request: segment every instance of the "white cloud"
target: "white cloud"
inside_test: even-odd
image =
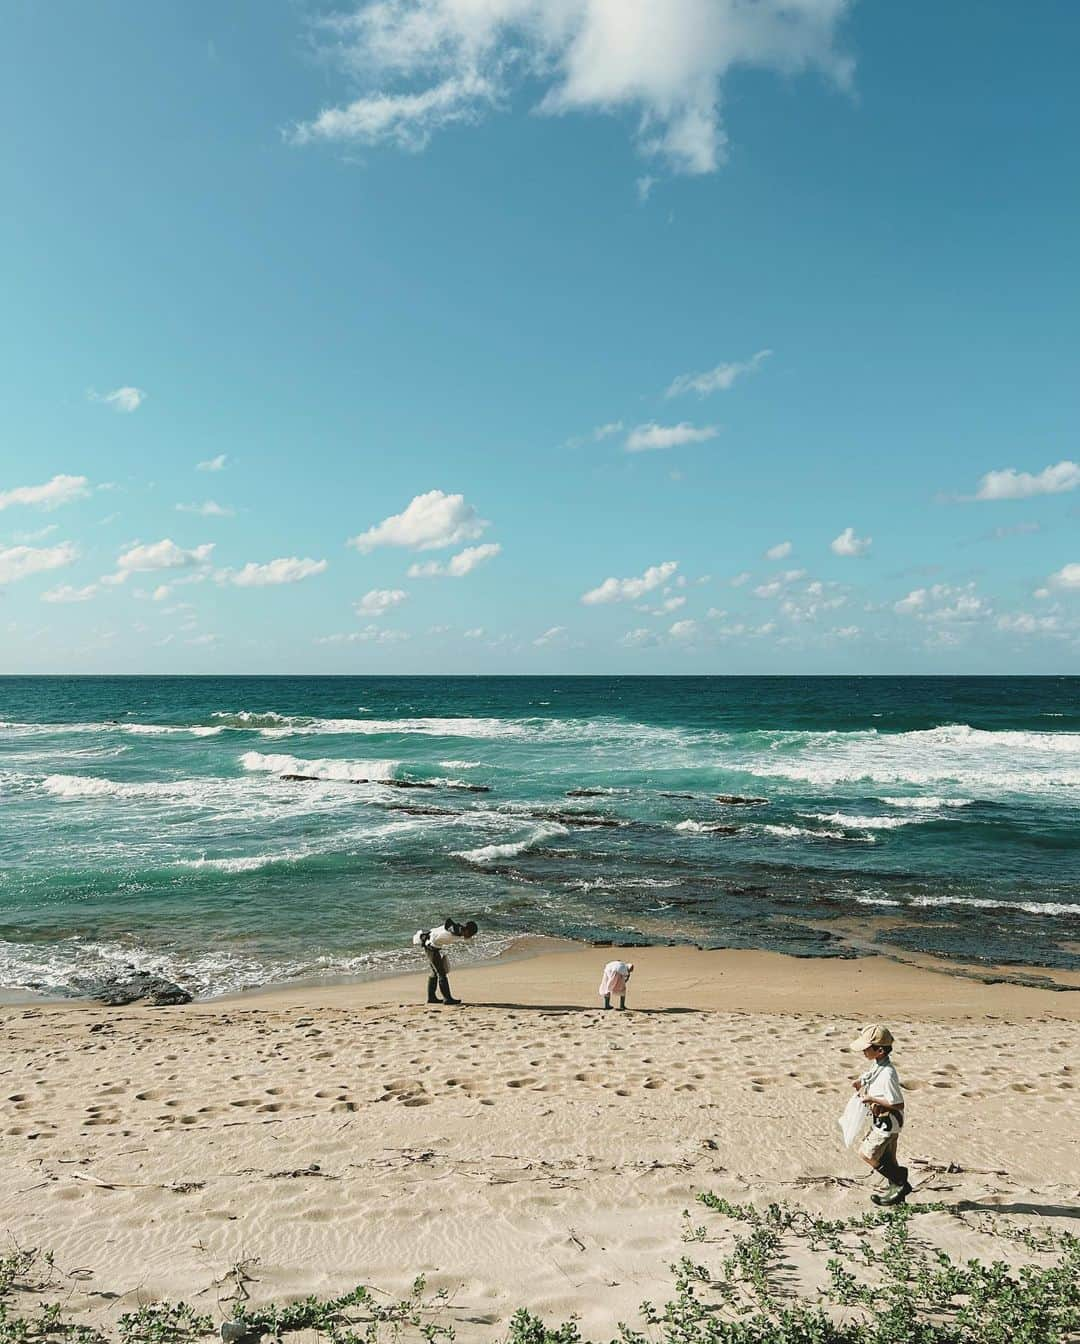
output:
[[[433,132],[457,122],[474,123],[480,119],[481,109],[495,101],[496,87],[481,76],[467,73],[460,77],[448,78],[418,93],[386,93],[358,99],[344,107],[324,109],[314,120],[295,127],[292,139],[300,145],[316,140],[351,141],[363,144],[374,144],[384,141],[400,149],[418,151],[425,147]]]
[[[71,542],[65,542],[53,547],[36,548],[19,545],[0,550],[0,584],[15,582],[37,573],[64,567],[77,559],[77,548]]]
[[[240,587],[253,587],[274,586],[294,583],[322,573],[327,569],[328,563],[325,559],[316,561],[310,558],[283,557],[261,564],[250,561],[237,571],[226,569],[215,574],[215,579],[220,583],[228,583]]]
[[[578,448],[589,442],[600,442],[623,431],[624,427],[623,421],[619,420],[601,424],[585,435],[571,437],[565,441],[564,447],[573,448]]]
[[[660,636],[653,630],[644,627],[640,627],[624,634],[619,641],[623,646],[634,648],[653,647],[657,646],[662,642]]]
[[[686,605],[687,598],[682,595],[669,595],[655,605],[644,604],[637,606],[636,610],[654,616],[666,616]],[[665,594],[669,593],[670,589],[664,589]]]
[[[907,596],[894,604],[894,610],[901,615],[911,615],[929,624],[942,626],[957,625],[964,626],[992,615],[992,610],[987,601],[976,593],[974,581],[964,585],[936,584],[930,587],[912,590]]]
[[[792,542],[788,541],[784,541],[771,547],[764,552],[764,557],[771,561],[777,561],[786,558],[791,552],[793,548]]]
[[[718,435],[719,429],[714,426],[695,427],[688,422],[682,422],[673,426],[663,426],[653,422],[637,426],[628,435],[625,445],[625,451],[632,453],[668,449],[688,444],[711,440]]]
[[[698,623],[692,619],[685,619],[673,623],[669,630],[670,638],[680,641],[686,641],[695,638],[699,632]]]
[[[1047,582],[1047,586],[1051,588],[1072,590],[1073,589],[1080,589],[1080,563],[1068,563],[1060,570],[1051,575]]]
[[[1059,617],[1052,615],[1039,617],[1028,613],[1019,612],[999,616],[996,623],[999,630],[1006,632],[1028,634],[1048,634],[1057,633],[1061,627]]]
[[[176,504],[176,510],[183,513],[194,514],[203,517],[227,518],[235,516],[235,510],[227,506],[223,506],[212,500],[208,500],[201,504]]]
[[[621,579],[611,577],[607,578],[597,587],[585,593],[581,599],[582,603],[589,605],[603,604],[622,601],[634,601],[661,586],[668,581],[678,568],[678,562],[668,561],[655,566],[649,567],[641,577]]]
[[[170,539],[166,538],[156,543],[135,545],[118,557],[116,573],[103,577],[102,582],[109,584],[123,584],[133,573],[194,567],[208,564],[214,548],[214,543],[207,543],[192,549],[184,549],[178,546]]]
[[[1041,531],[1040,522],[1028,521],[1006,526],[995,527],[992,531],[985,535],[985,539],[1000,540],[1015,536],[1030,535]]]
[[[361,534],[350,539],[347,544],[366,554],[379,545],[406,547],[416,550],[438,549],[476,538],[491,524],[479,517],[475,507],[467,503],[462,494],[447,494],[440,490],[433,490],[413,498],[402,513],[390,516]]]
[[[860,627],[853,625],[843,627],[834,629],[830,633],[833,637],[846,640],[856,638],[861,634]]]
[[[777,574],[770,580],[756,587],[752,590],[755,597],[762,599],[767,599],[777,596],[791,584],[805,577],[807,572],[803,569],[794,569]]]
[[[1022,499],[1038,495],[1064,493],[1080,487],[1080,465],[1066,459],[1054,465],[1048,466],[1037,474],[1017,471],[1013,468],[989,472],[980,480],[975,499],[980,501]]]
[[[408,599],[408,595],[405,590],[397,589],[374,589],[369,591],[354,605],[354,609],[358,615],[379,617]]]
[[[435,561],[422,563],[415,563],[408,569],[407,574],[409,578],[420,578],[441,576],[456,577],[464,577],[482,564],[500,554],[502,549],[500,544],[490,543],[472,547],[467,547],[444,563]]]
[[[70,585],[62,585],[41,594],[41,600],[50,603],[77,603],[91,600],[97,593],[99,589],[97,584],[91,584],[81,588],[77,588]]]
[[[787,75],[815,68],[843,87],[850,79],[852,63],[836,49],[836,32],[851,0],[759,0],[751,6],[735,0],[635,0],[467,0],[368,0],[347,15],[323,21],[334,37],[334,53],[365,91],[347,105],[329,108],[291,130],[293,142],[344,141],[364,145],[386,143],[409,150],[422,149],[437,130],[456,123],[472,123],[510,104],[515,83],[544,88],[537,111],[554,116],[578,111],[628,115],[636,123],[638,150],[680,173],[712,173],[725,159],[727,138],[720,121],[721,85],[732,68],[771,69]]]
[[[769,349],[758,351],[750,360],[718,364],[714,369],[696,374],[685,374],[677,376],[666,390],[665,397],[670,398],[694,391],[701,397],[720,391],[727,391],[743,376],[756,372],[772,353]]]
[[[837,610],[845,605],[848,599],[845,594],[827,591],[826,585],[819,581],[813,581],[800,590],[787,591],[779,606],[779,612],[793,622],[800,623],[816,621],[820,615]],[[831,590],[835,585],[828,585]]]
[[[901,599],[894,604],[894,610],[901,614],[909,614],[922,609],[926,604],[929,591],[925,588],[919,588],[911,591],[905,598]]]
[[[129,414],[137,410],[146,399],[146,393],[141,389],[131,386],[123,386],[103,395],[92,391],[88,395],[90,400],[110,405],[113,409],[120,413]]]
[[[752,576],[750,571],[744,571],[730,578],[730,586],[738,588],[743,586],[749,581]]]
[[[830,548],[837,556],[853,557],[862,556],[870,549],[872,542],[872,537],[861,538],[857,537],[852,527],[848,527],[830,543]]]
[[[752,638],[763,637],[774,632],[777,624],[773,621],[769,621],[757,626],[750,626],[740,622],[730,625],[716,627],[716,635],[725,638]]]
[[[215,634],[205,633],[185,640],[185,644],[191,646],[209,646],[215,644],[219,637]]]
[[[385,645],[406,641],[410,638],[408,633],[398,630],[384,628],[371,623],[363,629],[316,638],[314,642],[323,645],[363,643],[373,643]]]
[[[226,468],[227,460],[227,454],[223,453],[213,458],[198,462],[195,469],[204,472],[219,472]]]
[[[635,184],[639,202],[643,204],[648,200],[656,181],[653,176],[646,174],[636,179]]]
[[[483,638],[486,632],[485,627],[474,627],[463,631],[463,637],[467,639],[478,639]]]
[[[14,505],[36,506],[50,510],[90,494],[87,477],[58,474],[43,485],[15,487],[6,491],[0,491],[0,511]]]
[[[991,614],[991,608],[983,598],[972,592],[954,590],[954,599],[951,603],[927,612],[925,618],[928,622],[945,624],[969,622]]]
[[[565,643],[568,635],[567,626],[553,626],[532,641],[535,646],[541,647],[551,645],[560,645]]]

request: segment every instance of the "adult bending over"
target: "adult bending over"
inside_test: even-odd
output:
[[[445,949],[454,943],[471,939],[478,931],[477,924],[471,920],[462,925],[447,917],[443,925],[428,930],[422,929],[414,933],[413,944],[423,947],[431,967],[427,985],[427,1003],[440,1003],[436,990],[440,990],[443,996],[441,1002],[448,1004],[458,1004],[462,1001],[453,997],[448,980],[448,964]]]

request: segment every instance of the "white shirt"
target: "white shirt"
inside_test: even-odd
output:
[[[895,1066],[889,1060],[874,1063],[874,1066],[860,1077],[862,1095],[889,1105],[903,1106],[904,1099]]]
[[[423,945],[426,941],[428,945],[438,948],[446,947],[456,942],[467,941],[463,935],[456,934],[443,926],[439,926],[428,931],[426,940],[424,936],[425,930],[419,930],[415,933],[412,941],[414,945]]]

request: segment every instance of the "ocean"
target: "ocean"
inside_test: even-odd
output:
[[[1078,969],[1080,956],[1080,678],[690,677],[0,677],[0,988],[71,994],[127,964],[158,972],[203,996],[292,981],[365,976],[418,966],[411,933],[450,914],[479,921],[482,932],[468,956],[492,956],[519,934],[776,949],[805,956],[846,956],[883,946],[969,962]]]

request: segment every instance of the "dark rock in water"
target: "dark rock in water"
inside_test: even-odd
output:
[[[609,791],[603,788],[577,788],[566,791],[565,797],[585,797],[606,796]]]
[[[724,835],[737,833],[741,828],[732,824],[722,824],[702,823],[702,833],[715,834],[724,834]]]
[[[445,785],[445,787],[456,790],[477,793],[488,793],[492,791],[490,786],[460,782]]]
[[[1080,956],[1051,928],[1040,928],[1035,920],[1027,919],[1019,908],[1014,912],[1003,905],[1000,910],[988,911],[980,909],[961,919],[956,918],[956,908],[947,908],[935,918],[926,909],[920,910],[920,920],[933,918],[933,922],[914,922],[880,931],[873,941],[887,952],[889,947],[929,954],[952,962],[996,967],[1013,966],[1022,968],[1021,973],[1032,973],[1037,969],[1074,971],[1080,968]],[[1004,979],[1011,980],[1015,972],[1010,972]]]
[[[733,921],[726,926],[723,936],[706,944],[709,949],[744,949],[767,950],[798,958],[829,958],[852,959],[872,954],[851,946],[838,936],[827,931],[812,928],[793,920],[753,919]]]
[[[452,809],[437,807],[430,807],[408,804],[387,805],[388,810],[397,813],[420,816],[443,815],[455,815]]]
[[[714,795],[715,801],[732,806],[748,806],[767,805],[769,801],[767,798],[751,797],[729,794]]]
[[[278,777],[283,781],[302,782],[346,782],[359,785],[366,784],[378,784],[388,788],[407,789],[433,789],[437,787],[434,783],[426,781],[400,780],[393,779],[383,780],[371,780],[364,778],[357,778],[344,781],[331,780],[318,776],[304,774],[286,773]],[[477,791],[488,791],[486,786],[461,786]]]
[[[77,984],[78,988],[86,990],[90,997],[109,1007],[120,1007],[143,1000],[153,1006],[166,1006],[190,1003],[193,996],[181,987],[161,977],[132,969],[129,973],[110,976],[98,981]]]
[[[695,795],[690,793],[668,792],[660,792],[659,796],[667,798],[683,800],[694,800]]]
[[[602,814],[538,808],[529,810],[528,815],[534,819],[550,821],[569,826],[617,828],[624,824],[620,821]]]

